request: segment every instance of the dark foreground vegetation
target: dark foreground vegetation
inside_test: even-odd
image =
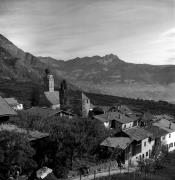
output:
[[[89,119],[81,118],[70,119],[58,118],[53,118],[43,119],[38,116],[31,116],[25,112],[21,112],[15,119],[11,119],[11,123],[15,124],[23,128],[32,130],[37,130],[48,133],[51,135],[43,140],[38,140],[31,142],[29,142],[24,134],[20,134],[16,132],[4,132],[0,134],[0,179],[5,180],[9,175],[9,174],[14,172],[11,169],[15,166],[19,167],[21,174],[26,174],[29,176],[31,176],[33,172],[42,167],[45,166],[49,167],[53,169],[54,173],[58,178],[63,177],[67,177],[69,170],[76,171],[78,172],[82,166],[88,166],[86,159],[92,159],[93,162],[98,162],[100,158],[99,157],[98,152],[99,144],[109,135],[108,132],[100,122]]]

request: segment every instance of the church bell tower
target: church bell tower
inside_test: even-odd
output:
[[[49,92],[54,92],[54,79],[53,75],[51,75],[48,69],[45,70],[44,85],[44,91]]]

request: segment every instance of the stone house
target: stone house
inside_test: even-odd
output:
[[[130,128],[137,126],[138,126],[138,121],[139,121],[138,117],[137,117],[133,115],[131,116],[127,114],[123,114],[119,112],[109,112],[105,114],[102,114],[94,116],[94,119],[96,119],[102,122],[106,128],[111,128],[119,131]]]

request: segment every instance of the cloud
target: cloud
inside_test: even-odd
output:
[[[125,59],[132,62],[164,63],[154,60],[157,59],[163,59],[164,55],[161,56],[162,52],[158,52],[158,49],[165,49],[163,42],[167,43],[167,39],[174,36],[173,32],[163,35],[161,33],[172,27],[173,17],[173,0],[131,0],[104,0],[29,0],[0,0],[0,33],[2,33],[19,47],[36,55],[53,56],[56,58],[66,59],[78,56],[90,56],[96,54],[103,55],[106,53],[119,53],[122,59]],[[152,45],[149,43],[154,39],[160,41]],[[162,41],[159,37],[157,39],[157,34],[161,34]]]

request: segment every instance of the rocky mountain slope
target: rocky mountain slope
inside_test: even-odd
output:
[[[160,100],[175,101],[175,66],[169,65],[156,66],[145,64],[137,64],[127,63],[118,58],[116,55],[111,54],[103,57],[98,56],[90,57],[78,58],[67,61],[58,61],[51,58],[40,58],[41,61],[46,63],[50,62],[55,68],[58,75],[63,76],[70,81],[84,89],[88,91],[94,92],[98,92],[106,94],[136,98],[151,99]]]
[[[146,99],[165,100],[173,102],[175,101],[175,66],[171,65],[161,66],[155,66],[144,64],[134,64],[125,62],[115,55],[111,54],[103,57],[97,56],[80,58],[76,58],[68,61],[56,60],[52,58],[48,57],[36,57],[29,53],[25,53],[25,52],[18,48],[7,39],[4,36],[0,35],[0,80],[6,80],[31,81],[41,83],[41,80],[44,74],[44,69],[49,66],[56,79],[56,82],[63,78],[69,80],[67,81],[87,91],[99,93],[103,93],[112,95]]]

